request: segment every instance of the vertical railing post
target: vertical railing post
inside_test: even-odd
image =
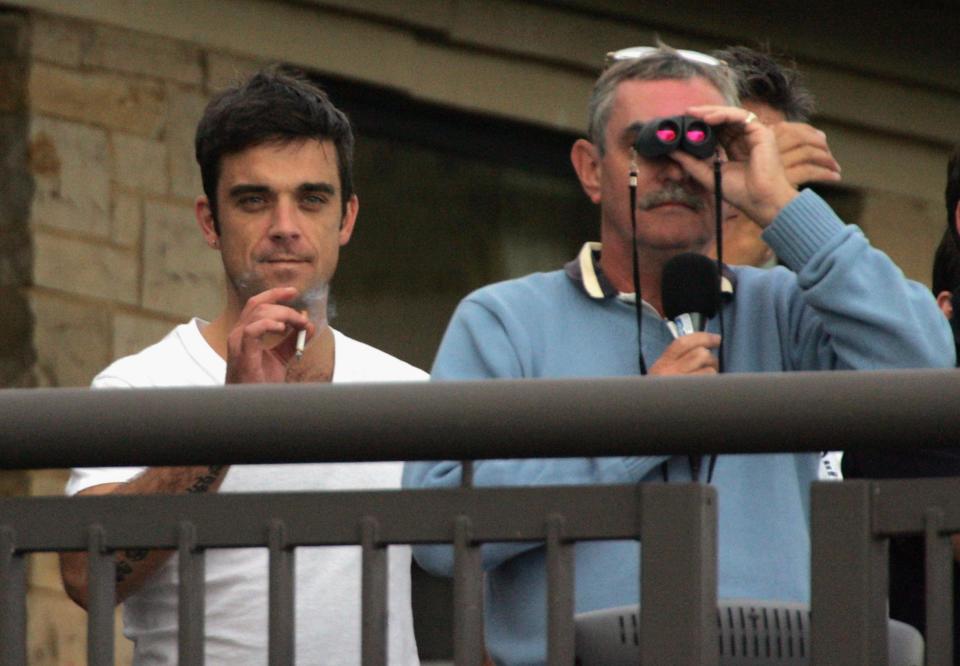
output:
[[[548,607],[547,663],[551,666],[570,666],[575,661],[574,598],[574,544],[564,539],[564,530],[565,520],[563,516],[554,514],[547,517],[547,572],[548,582],[547,601]]]
[[[204,662],[205,590],[205,553],[196,547],[196,526],[189,522],[181,522],[178,527],[178,570],[179,574],[178,637],[179,641],[178,656],[180,666],[202,666]]]
[[[295,661],[295,550],[288,545],[286,526],[283,521],[276,519],[270,522],[268,530],[269,563],[268,658],[268,666],[292,666]]]
[[[454,554],[454,661],[456,666],[481,666],[485,652],[483,621],[483,577],[480,545],[473,542],[471,520],[466,516],[458,516],[455,523]]]
[[[114,554],[105,548],[105,534],[102,526],[95,524],[88,528],[88,575],[87,590],[88,604],[87,608],[88,616],[87,657],[89,666],[114,666],[114,614],[116,591],[116,562]]]
[[[27,666],[26,590],[26,556],[16,550],[15,536],[13,530],[4,526],[0,526],[0,666]]]
[[[386,666],[387,662],[388,570],[388,548],[379,541],[379,527],[375,518],[367,516],[362,519],[361,528],[362,562],[362,585],[361,602],[362,624],[362,666]]]
[[[698,484],[651,484],[640,486],[641,516],[641,664],[682,664],[694,666],[716,666],[719,658],[717,643],[717,504],[715,488]]]
[[[943,512],[940,508],[930,507],[924,513],[926,576],[925,586],[926,600],[926,664],[953,664],[953,579],[953,551],[949,534],[942,534]]]
[[[873,533],[871,519],[871,500],[874,486],[868,481],[846,481],[842,483],[830,482],[814,482],[811,491],[811,517],[812,537],[811,560],[812,582],[811,623],[811,665],[816,666],[839,664],[846,666],[886,666],[888,662],[888,641],[887,602],[888,586],[887,565],[887,540],[876,538]]]

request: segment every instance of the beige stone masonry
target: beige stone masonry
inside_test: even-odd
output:
[[[110,171],[107,133],[100,129],[77,123],[37,116],[31,120],[30,139],[30,165],[35,181],[35,189],[31,223],[107,239],[110,229],[109,203],[110,199]]]
[[[104,69],[175,81],[186,84],[201,85],[203,77],[200,49],[191,45],[138,32],[98,25],[94,28],[90,46],[83,55],[82,61],[84,65]]]
[[[196,315],[209,319],[216,315],[222,307],[223,291],[223,270],[218,253],[207,247],[203,241],[191,206],[146,202],[145,207],[143,266],[144,285],[143,305],[151,310],[185,318]]]
[[[138,264],[136,256],[129,251],[45,232],[38,229],[34,237],[35,249],[34,282],[38,287],[44,287],[66,293],[132,304],[138,303]]]
[[[167,151],[165,143],[117,132],[112,133],[113,152],[113,177],[116,183],[126,188],[141,192],[162,195],[166,194],[168,189],[167,160]]]
[[[142,237],[143,214],[142,209],[142,200],[138,195],[119,191],[114,194],[111,216],[110,238],[118,245],[129,248],[138,248]]]
[[[205,88],[208,93],[213,93],[236,83],[263,66],[270,62],[249,57],[243,57],[216,51],[206,53],[206,75]]]
[[[164,89],[162,84],[133,77],[102,73],[82,72],[36,62],[31,70],[29,82],[30,103],[35,112],[91,124],[100,127],[119,130],[147,137],[158,137],[163,129],[166,107]]]
[[[84,387],[89,385],[93,377],[111,361],[111,325],[109,312],[98,302],[73,299],[39,289],[31,289],[30,299],[35,321],[34,340],[38,356],[36,366],[37,381],[39,386]]]
[[[31,55],[35,61],[41,61],[71,67],[78,67],[81,63],[84,46],[92,39],[92,27],[88,24],[44,14],[32,14]]]
[[[113,347],[112,354],[113,358],[121,358],[138,352],[146,347],[159,341],[178,324],[187,318],[164,318],[153,316],[122,312],[116,314],[113,319]]]
[[[28,663],[32,666],[69,666],[86,663],[86,613],[63,594],[47,590],[35,590],[28,598]],[[130,664],[132,660],[132,644],[122,636],[119,611],[115,616],[115,664]]]
[[[202,193],[202,185],[198,166],[195,159],[194,140],[197,126],[208,100],[207,96],[193,89],[184,89],[180,86],[170,85],[168,89],[169,111],[167,121],[166,141],[170,192],[177,197],[191,202]]]

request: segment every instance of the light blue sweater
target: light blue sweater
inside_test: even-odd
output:
[[[734,295],[724,303],[726,372],[774,372],[795,370],[952,367],[954,351],[949,328],[926,287],[907,280],[886,255],[872,248],[857,227],[845,226],[816,194],[806,190],[783,210],[763,237],[790,269],[733,268]],[[635,308],[615,297],[593,298],[563,270],[490,285],[464,298],[451,320],[433,367],[434,380],[539,377],[593,377],[637,374]],[[816,478],[817,456],[813,454],[719,455],[712,480],[719,493],[719,596],[807,601],[809,597],[809,483]],[[488,649],[499,664],[542,664],[545,660],[545,551],[539,544],[490,544],[482,549],[487,573],[486,624]],[[687,456],[577,459],[493,460],[475,464],[476,486],[624,483],[663,480],[661,464],[667,460],[669,480],[689,481],[690,469]],[[576,545],[576,613],[637,602],[639,549],[635,542],[589,542]],[[458,486],[461,472],[457,461],[409,463],[404,472],[404,486],[425,488]],[[673,339],[663,320],[649,307],[643,312],[643,352],[650,366]],[[415,547],[415,557],[430,572],[451,576],[454,556],[449,546]],[[707,330],[718,332],[718,320],[712,319]]]

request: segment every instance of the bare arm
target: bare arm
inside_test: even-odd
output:
[[[221,465],[196,467],[161,467],[151,468],[126,483],[102,484],[82,490],[78,495],[140,495],[214,492],[219,489],[229,467]],[[123,550],[116,553],[116,602],[120,603],[135,591],[169,559],[174,551],[162,550]],[[86,552],[61,552],[60,557],[61,574],[66,592],[81,607],[86,608],[88,600],[87,579],[88,573],[87,556]]]

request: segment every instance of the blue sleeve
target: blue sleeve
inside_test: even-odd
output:
[[[810,190],[803,190],[762,234],[786,266],[795,271],[799,291],[789,304],[788,346],[793,370],[953,367],[955,353],[949,326],[928,289],[908,279],[887,255],[872,247],[857,227],[844,225],[824,201]]]
[[[531,364],[525,349],[527,341],[521,328],[505,314],[498,314],[472,296],[464,300],[457,309],[444,336],[432,370],[433,380],[461,380],[528,377]],[[479,486],[519,486],[635,483],[654,471],[667,457],[605,457],[599,458],[527,459],[477,461],[474,466],[474,485]],[[428,461],[405,464],[402,484],[406,488],[448,488],[460,486],[461,468],[459,461]],[[419,564],[432,573],[450,576],[453,572],[453,550],[449,545],[414,546],[414,554]],[[533,548],[539,544],[520,543],[516,544],[487,544],[482,549],[483,567],[491,570],[508,559]]]

